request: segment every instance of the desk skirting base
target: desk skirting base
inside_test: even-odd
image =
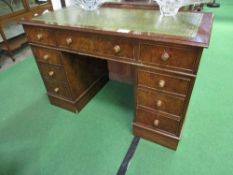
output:
[[[133,132],[135,136],[141,137],[147,140],[149,140],[156,143],[160,144],[174,150],[176,150],[180,139],[179,138],[174,136],[170,136],[166,134],[163,134],[159,132],[157,132],[153,130],[142,126],[136,123],[133,123]]]

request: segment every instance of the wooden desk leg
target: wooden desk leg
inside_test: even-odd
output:
[[[12,60],[12,61],[16,61],[15,60],[14,58],[10,47],[5,34],[2,28],[2,26],[0,26],[0,33],[3,39],[4,45],[6,46],[8,54]]]

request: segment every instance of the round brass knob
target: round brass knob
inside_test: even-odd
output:
[[[60,92],[59,91],[59,88],[55,88],[54,91],[56,93]]]
[[[153,122],[154,126],[158,127],[156,126],[159,126],[159,120],[155,119],[157,120],[154,120],[154,124]]]
[[[72,37],[71,39],[70,37],[66,39],[66,41],[67,45],[71,45],[73,41],[72,42]]]
[[[37,38],[38,40],[42,40],[43,36],[40,32],[38,35],[37,33]]]
[[[51,77],[54,75],[54,71],[50,71],[49,74],[50,78]]]
[[[158,107],[161,107],[162,105],[162,101],[160,100],[159,99],[156,103],[157,108]]]
[[[163,61],[167,61],[170,57],[170,56],[165,50],[161,56],[161,58]]]
[[[115,54],[119,53],[121,49],[119,45],[115,45],[113,49]]]
[[[162,88],[165,86],[165,81],[163,80],[159,80],[158,85],[161,89]]]
[[[46,62],[48,60],[49,56],[48,54],[47,54],[43,56],[43,58]]]

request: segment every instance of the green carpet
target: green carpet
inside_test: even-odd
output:
[[[225,1],[218,0],[221,2],[221,8],[214,9],[206,8],[206,11],[212,11],[215,15],[214,25],[212,33],[211,43],[209,49],[204,51],[198,75],[188,112],[182,139],[176,152],[141,139],[128,171],[127,175],[207,175],[216,175],[233,174],[233,82],[232,78],[233,74],[233,61],[232,57],[233,41],[233,1]]]
[[[0,175],[94,175],[115,175],[133,137],[131,133],[131,123],[133,116],[133,100],[132,87],[127,85],[111,81],[103,88],[79,114],[74,114],[50,105],[45,93],[44,87],[33,59],[31,58],[4,72],[0,73]],[[215,12],[215,19],[211,41],[210,48],[204,52],[189,109],[182,139],[176,152],[142,139],[130,164],[127,175],[193,175],[200,174],[219,175],[233,173],[233,124],[232,120],[233,108],[233,83],[232,79],[233,71],[232,47],[233,43],[233,2],[221,0],[221,8],[205,10]]]
[[[125,155],[133,137],[131,130],[131,124],[133,117],[133,90],[131,86],[110,81],[78,115],[56,107],[49,104],[42,81],[39,74],[33,58],[28,58],[27,60],[0,74],[0,171],[0,175],[100,175],[112,175],[116,173]]]

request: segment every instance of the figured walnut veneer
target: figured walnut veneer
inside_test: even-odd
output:
[[[142,8],[140,9],[117,7],[112,8],[105,6],[94,12],[87,12],[75,7],[64,9],[29,20],[22,21],[25,30],[30,43],[49,97],[51,103],[57,106],[76,112],[81,110],[85,105],[99,90],[108,80],[108,71],[107,62],[110,61],[120,67],[121,64],[127,64],[132,70],[129,75],[134,74],[133,83],[135,91],[135,118],[133,122],[133,133],[138,136],[145,138],[173,149],[176,149],[180,138],[186,113],[196,76],[202,52],[204,47],[208,47],[212,22],[212,15],[208,13],[195,13],[183,12],[178,14],[175,21],[171,18],[161,21],[157,11]]]

